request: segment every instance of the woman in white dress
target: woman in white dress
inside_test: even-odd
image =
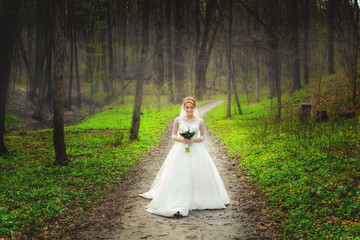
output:
[[[223,209],[230,201],[220,176],[212,159],[201,143],[205,140],[204,136],[205,126],[203,119],[197,117],[196,102],[191,96],[184,99],[180,116],[175,119],[172,134],[172,138],[175,142],[167,157],[157,175],[149,191],[139,195],[145,198],[153,199],[146,208],[147,212],[168,217],[174,217],[187,216],[190,210],[213,209]],[[182,136],[185,131],[195,133],[191,139],[185,139],[190,136]]]

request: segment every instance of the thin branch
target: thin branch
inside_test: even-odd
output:
[[[276,36],[276,35],[273,31],[270,26],[265,23],[259,18],[258,14],[257,14],[252,10],[241,0],[237,0],[251,15],[255,17],[256,21],[258,21],[265,29],[269,31],[269,34],[270,32],[272,36]]]
[[[351,46],[353,47],[357,47],[355,48],[360,49],[360,46],[356,44],[354,44],[351,42],[347,40],[334,36],[335,39],[341,42],[346,43]],[[329,36],[331,35],[317,28],[309,28],[308,30],[312,31],[316,31],[322,34],[327,37],[331,37]]]

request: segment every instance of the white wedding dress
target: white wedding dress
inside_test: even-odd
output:
[[[146,208],[147,211],[154,214],[171,217],[178,212],[183,216],[187,216],[190,210],[213,209],[223,209],[230,201],[222,181],[215,165],[211,157],[201,143],[193,143],[190,148],[190,152],[185,152],[185,144],[180,142],[175,142],[167,157],[157,175],[149,191],[139,196],[152,199]],[[186,129],[194,130],[196,133],[192,138],[200,138],[204,140],[205,125],[203,119],[194,116],[191,120],[181,117],[177,117],[174,122],[172,137],[179,136],[179,132]]]

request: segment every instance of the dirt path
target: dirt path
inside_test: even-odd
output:
[[[151,200],[141,198],[138,194],[146,192],[150,187],[167,154],[174,143],[170,138],[171,125],[166,134],[158,147],[131,171],[127,173],[126,177],[119,187],[107,196],[98,208],[94,209],[88,218],[78,226],[72,234],[71,239],[175,239],[237,239],[241,240],[252,239],[276,239],[271,224],[265,223],[267,214],[264,202],[258,199],[258,192],[246,184],[246,178],[239,173],[236,160],[227,157],[224,148],[208,131],[205,136],[206,140],[203,144],[214,160],[229,195],[231,203],[225,210],[213,210],[191,211],[188,217],[177,219],[163,217],[151,214],[145,211],[145,207]],[[213,101],[199,107],[199,112],[202,117],[211,109],[221,103],[221,101]]]

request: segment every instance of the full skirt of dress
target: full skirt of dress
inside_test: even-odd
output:
[[[223,209],[230,201],[220,176],[212,159],[204,147],[201,143],[194,143],[190,148],[190,152],[186,154],[184,143],[176,142],[170,151],[167,157],[159,171],[149,191],[139,196],[152,199],[146,208],[147,212],[168,217],[172,217],[177,211],[183,216],[187,216],[190,210],[215,209]]]

